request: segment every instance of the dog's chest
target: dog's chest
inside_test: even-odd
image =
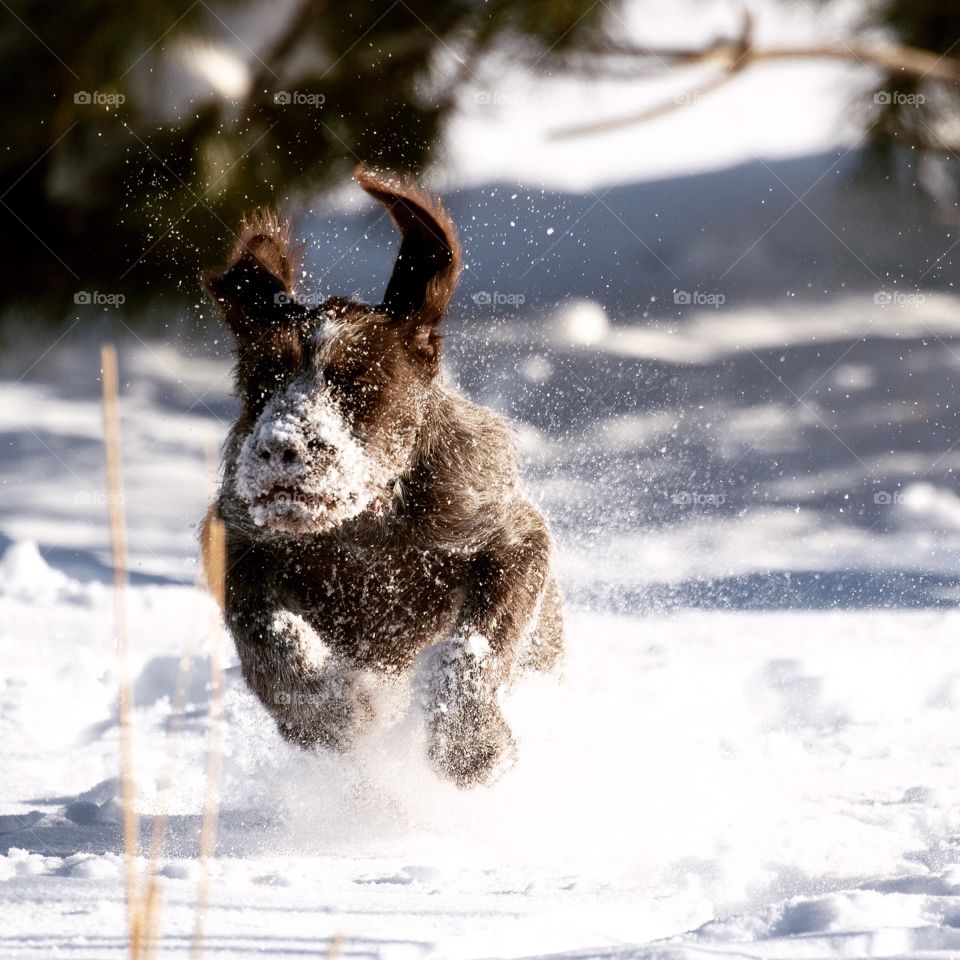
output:
[[[382,669],[405,668],[420,649],[450,633],[462,602],[462,566],[447,554],[388,543],[365,545],[343,542],[318,547],[302,558],[287,579],[287,587],[296,593],[295,605],[329,645],[361,663]]]

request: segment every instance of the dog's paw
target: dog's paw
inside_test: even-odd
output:
[[[491,682],[485,658],[466,645],[450,643],[435,651],[428,681],[427,701],[428,757],[438,773],[462,787],[491,782],[512,765],[515,751],[514,739],[496,701],[496,691]]]
[[[305,748],[321,747],[343,753],[352,747],[358,735],[374,717],[373,696],[360,674],[331,660],[323,668],[313,681],[279,698],[273,709],[278,726],[285,738]]]
[[[491,700],[468,699],[434,711],[428,722],[428,756],[436,771],[460,787],[466,787],[493,782],[512,765],[515,757],[515,740],[496,703]]]

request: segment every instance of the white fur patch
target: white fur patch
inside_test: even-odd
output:
[[[352,433],[335,402],[326,389],[308,390],[305,385],[292,385],[271,400],[241,447],[236,470],[236,492],[248,503],[251,517],[256,525],[275,531],[294,533],[317,532],[331,528],[361,513],[383,489],[389,475],[386,466],[368,455]],[[261,456],[262,450],[290,450],[289,463],[276,454],[269,460]]]
[[[271,625],[272,632],[287,639],[295,648],[304,665],[319,671],[331,657],[330,650],[322,641],[317,633],[303,617],[286,610],[281,610],[274,615]]]
[[[472,633],[465,640],[464,645],[467,653],[476,658],[479,662],[483,662],[486,657],[490,652],[490,644],[488,638],[478,633]]]

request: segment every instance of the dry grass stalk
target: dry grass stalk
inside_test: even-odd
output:
[[[133,764],[133,737],[132,722],[133,696],[128,667],[127,586],[127,552],[123,497],[119,411],[119,381],[116,349],[112,344],[103,344],[101,352],[108,513],[114,570],[114,603],[118,683],[118,702],[120,741],[120,771],[125,859],[126,893],[130,955],[135,960],[140,959],[143,942],[143,927],[142,904],[137,873],[137,859],[139,855],[139,820],[135,808],[135,784]]]
[[[194,628],[188,631],[187,641],[179,662],[167,735],[165,760],[158,783],[158,796],[163,797],[170,788],[176,755],[176,739],[181,727],[188,697],[190,677],[196,656],[196,649],[199,632],[199,606],[197,606]],[[157,956],[159,948],[159,925],[162,908],[162,898],[158,877],[158,869],[163,852],[168,819],[166,811],[162,809],[154,820],[149,849],[144,906],[145,928],[144,932],[146,960],[152,960]],[[196,580],[198,592],[204,585],[211,585],[215,579],[209,569],[210,537],[209,523],[211,519],[217,519],[216,507],[212,505],[201,529],[201,559]],[[215,466],[215,455],[208,449],[208,466]],[[217,603],[222,607],[222,597],[216,596]]]
[[[154,820],[149,849],[144,905],[146,956],[147,960],[151,960],[157,955],[159,944],[158,933],[162,902],[158,879],[158,868],[163,851],[168,819],[167,813],[162,809]],[[181,726],[187,700],[190,676],[195,658],[196,638],[200,630],[194,629],[188,632],[187,644],[179,663],[167,736],[165,761],[158,784],[158,796],[162,797],[170,788],[176,752],[176,738]]]
[[[202,954],[204,922],[209,901],[210,877],[210,861],[215,849],[219,791],[222,766],[222,754],[223,660],[222,628],[218,617],[211,635],[210,660],[210,725],[205,798],[200,833],[200,874],[195,921],[190,955],[198,960]],[[222,612],[224,606],[226,561],[224,523],[212,509],[205,520],[203,553],[209,588]]]

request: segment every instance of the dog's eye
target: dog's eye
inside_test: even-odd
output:
[[[282,378],[273,374],[272,376],[260,376],[250,385],[250,394],[255,402],[262,405],[272,396],[275,394],[282,383]]]
[[[333,368],[326,368],[321,371],[321,379],[324,384],[337,390],[342,390],[345,380],[341,371]]]
[[[323,374],[325,383],[332,389],[334,396],[343,409],[352,415],[360,415],[374,400],[384,385],[383,381],[376,371],[365,368],[356,370],[329,368]]]

